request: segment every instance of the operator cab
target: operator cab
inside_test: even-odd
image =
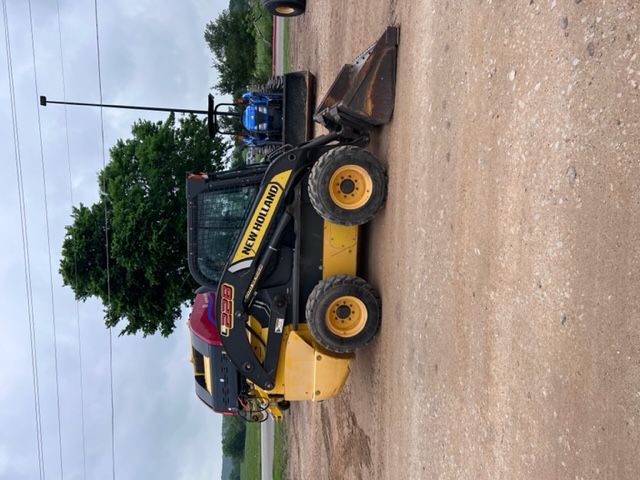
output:
[[[192,275],[202,285],[215,291],[223,271],[241,232],[257,195],[260,184],[259,178],[249,176],[243,179],[227,182],[223,180],[207,182],[208,189],[197,196],[197,208],[193,209],[194,219],[198,227],[190,252],[189,262]],[[254,169],[263,171],[264,167]]]
[[[189,208],[189,266],[191,274],[198,283],[211,291],[216,291],[221,277],[244,229],[260,190],[262,180],[269,165],[265,164],[255,164],[233,170],[209,175],[205,178],[200,175],[190,175],[188,187],[196,192],[195,197]],[[283,256],[288,257],[289,250],[285,247],[273,262],[283,261]],[[275,223],[282,217],[284,208],[280,208],[273,212]],[[266,285],[285,282],[279,276],[271,281],[266,281]],[[263,233],[268,237],[272,230],[267,225]]]

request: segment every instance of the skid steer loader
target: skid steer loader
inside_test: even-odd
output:
[[[216,354],[225,354],[224,364],[234,365],[234,391],[239,400],[226,400],[229,412],[249,412],[248,418],[255,421],[259,410],[282,416],[278,405],[288,405],[289,401],[326,399],[338,394],[348,376],[355,350],[369,343],[380,329],[382,303],[377,292],[358,275],[359,226],[371,220],[386,202],[386,172],[378,160],[365,149],[374,128],[389,122],[393,110],[399,27],[388,27],[378,41],[342,69],[312,117],[329,131],[325,134],[298,145],[285,145],[266,162],[224,172],[191,174],[187,176],[189,269],[201,287],[197,293],[209,296],[211,306],[208,321],[214,323],[221,343]],[[207,339],[192,335],[192,346],[197,359],[210,367],[195,369],[199,396],[211,397],[226,380],[211,369],[213,352]]]

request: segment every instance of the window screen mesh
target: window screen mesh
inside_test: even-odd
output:
[[[197,268],[213,285],[217,283],[237,241],[258,191],[258,185],[243,186],[232,186],[222,190],[216,190],[202,193],[198,195],[196,236],[197,252]]]

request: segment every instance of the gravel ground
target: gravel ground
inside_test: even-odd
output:
[[[294,404],[286,419],[290,445],[288,474],[290,479],[637,479],[640,471],[640,241],[640,137],[640,6],[633,0],[392,1],[374,0],[308,0],[307,14],[290,21],[291,69],[307,68],[316,74],[319,99],[342,65],[349,62],[391,24],[401,25],[396,106],[392,122],[376,132],[369,148],[388,166],[390,195],[385,209],[368,227],[366,277],[382,294],[384,323],[379,338],[358,354],[344,392],[327,402]]]

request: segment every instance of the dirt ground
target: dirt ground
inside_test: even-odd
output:
[[[380,291],[383,302],[383,328],[375,342],[358,353],[344,391],[331,401],[293,404],[286,420],[290,442],[289,479],[640,479],[640,78],[640,5],[634,0],[420,0],[308,0],[307,14],[290,21],[291,69],[309,69],[316,74],[319,98],[325,92],[342,64],[348,63],[391,24],[401,25],[395,109],[391,123],[376,132],[369,148],[388,166],[389,196],[386,208],[368,227],[366,278]]]

